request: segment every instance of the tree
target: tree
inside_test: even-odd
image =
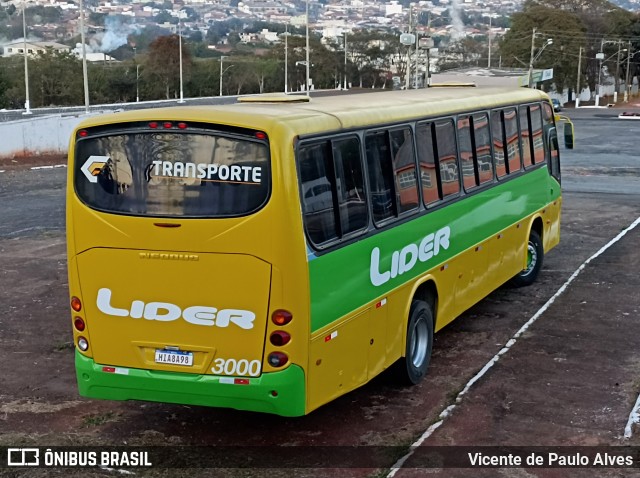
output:
[[[546,47],[533,66],[537,69],[553,68],[554,72],[553,82],[557,90],[561,91],[576,84],[577,76],[578,53],[580,46],[586,46],[586,27],[578,15],[568,10],[556,9],[533,2],[527,2],[523,11],[512,16],[512,27],[505,35],[499,45],[499,50],[504,66],[528,68],[531,58],[532,35],[535,27],[536,35],[534,42],[534,56],[539,52],[546,39],[553,38],[553,44]]]
[[[636,38],[640,30],[640,16],[622,9],[605,0],[526,0],[522,13],[513,16],[513,29],[506,35],[516,38],[527,33],[522,28],[522,24],[516,25],[516,19],[520,16],[528,16],[535,21],[525,26],[530,32],[533,26],[544,26],[540,31],[546,30],[554,39],[553,47],[548,53],[553,55],[554,81],[558,89],[575,84],[577,67],[577,52],[583,47],[582,69],[586,74],[587,82],[591,89],[595,89],[600,65],[599,61],[594,58],[604,45],[605,58],[614,54],[618,47],[602,40],[614,41],[626,37]],[[535,24],[542,20],[537,12],[547,12],[550,23]],[[633,42],[632,49],[636,52],[640,47],[640,43]],[[530,45],[531,33],[529,33],[529,49]],[[507,54],[512,54],[510,46]],[[544,56],[549,60],[546,50]],[[503,51],[503,63],[506,56]],[[620,69],[620,77],[624,74]],[[526,54],[527,60],[531,54]],[[565,19],[570,22],[565,24]],[[585,83],[581,78],[581,84]]]
[[[83,86],[82,63],[72,52],[54,50],[48,47],[45,52],[39,53],[29,63],[30,98],[32,105],[47,106],[66,106],[83,104]]]
[[[481,60],[486,58],[488,51],[487,43],[485,38],[464,37],[460,40],[450,43],[440,60],[438,64],[440,71],[456,68],[472,66],[478,66]]]
[[[167,99],[178,96],[180,75],[179,48],[179,39],[178,35],[157,37],[150,45],[145,65],[150,77],[155,79],[161,86]],[[188,77],[192,64],[191,55],[188,47],[183,40],[182,49],[183,71],[183,78]]]

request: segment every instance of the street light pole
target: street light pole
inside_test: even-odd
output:
[[[534,26],[532,34],[531,46],[530,59],[528,75],[528,87],[531,88],[533,87],[533,66],[535,46],[536,29]]]
[[[180,98],[178,103],[184,103],[183,90],[183,78],[182,45],[181,26],[181,22],[179,18],[178,29],[179,52],[179,64],[180,86]]]
[[[223,88],[222,89],[223,70],[223,60],[228,57],[224,56],[221,56],[220,59],[220,66],[219,85],[219,96],[222,96]]]
[[[624,102],[628,102],[630,90],[629,81],[630,59],[632,55],[631,52],[631,42],[629,39],[628,43],[627,54],[627,62],[625,79],[625,83]]]
[[[577,80],[575,96],[575,108],[579,107],[580,85],[581,67],[581,63],[582,47],[580,47],[579,50],[578,70],[577,71]]]
[[[288,95],[288,35],[289,37],[288,28],[288,24],[286,24],[285,27],[285,44],[284,49],[285,59],[284,82],[284,93]]]
[[[345,30],[344,35],[344,88],[342,89],[346,90],[348,89],[347,72],[347,33]]]
[[[230,65],[223,69],[223,60],[229,57],[225,56],[221,56],[220,59],[220,96],[222,96],[222,85],[223,75],[226,71],[234,66],[235,65]]]
[[[488,61],[487,68],[490,69],[491,67],[491,35],[492,21],[492,17],[490,13],[489,16],[489,20],[488,41]]]
[[[80,21],[82,52],[83,79],[84,91],[85,113],[89,113],[89,101],[88,78],[87,70],[86,49],[85,40],[84,17],[84,13],[83,0],[80,0],[79,4],[80,14]]]
[[[534,56],[535,46],[536,28],[533,28],[532,40],[530,62],[529,64],[528,85],[529,88],[534,88],[535,84],[533,80],[533,68],[534,64],[543,52],[546,47],[553,44],[553,40],[550,38],[547,39],[545,43],[538,51]]]
[[[305,90],[307,96],[310,96],[310,70],[309,47],[309,0],[306,0],[306,85]]]
[[[30,107],[29,91],[28,76],[28,66],[27,51],[26,28],[26,1],[23,0],[23,47],[24,59],[25,81],[25,112],[22,114],[32,114]]]

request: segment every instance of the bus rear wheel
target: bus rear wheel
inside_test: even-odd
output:
[[[544,250],[541,237],[535,230],[531,230],[530,233],[527,245],[527,260],[526,267],[511,280],[512,284],[516,287],[521,287],[530,285],[534,283],[542,267],[544,255]]]
[[[396,375],[399,382],[404,385],[414,385],[419,383],[426,373],[430,360],[433,344],[433,314],[429,304],[421,300],[415,300],[411,305],[408,324],[405,354],[397,364],[397,370]]]

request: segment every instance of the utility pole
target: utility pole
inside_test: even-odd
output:
[[[410,88],[411,66],[411,45],[408,45],[407,62],[406,70],[405,87],[406,91]],[[408,33],[411,34],[412,24],[412,7],[410,3],[409,8],[409,22]]]
[[[492,18],[490,14],[489,16],[489,20],[488,41],[488,61],[487,68],[490,69],[491,67],[491,38]]]
[[[618,40],[618,48],[616,64],[616,75],[614,83],[615,88],[614,95],[614,104],[617,103],[618,93],[620,81],[619,83],[619,70],[620,64],[621,44],[621,40]]]
[[[534,60],[535,45],[536,29],[534,26],[532,34],[531,46],[530,61],[529,68],[528,83],[528,87],[531,88],[533,87],[533,58]]]
[[[417,11],[416,15],[415,38],[415,68],[414,85],[414,89],[418,89],[418,83],[419,55],[418,32],[418,24],[419,14]]]
[[[628,102],[630,91],[629,79],[630,61],[631,55],[632,57],[631,50],[631,42],[629,39],[628,43],[627,54],[627,63],[626,70],[625,83],[624,102]]]
[[[344,34],[344,90],[348,90],[347,71],[347,31],[345,31]]]
[[[306,0],[306,85],[305,89],[306,93],[306,96],[310,97],[310,72],[309,37],[309,0]]]
[[[80,0],[79,4],[80,14],[81,44],[82,42],[82,55],[83,77],[84,91],[85,113],[89,114],[89,101],[88,78],[87,70],[86,49],[85,40],[84,17],[84,13],[83,0]]]
[[[285,74],[284,83],[284,93],[288,95],[288,34],[289,36],[288,29],[288,24],[289,23],[285,24],[285,42],[284,51],[285,59],[285,63],[284,76]]]
[[[27,54],[26,15],[26,2],[23,0],[23,47],[24,59],[25,81],[25,112],[22,114],[32,114],[30,107],[29,91],[28,76],[28,63]]]
[[[577,78],[575,103],[575,108],[579,107],[580,86],[581,68],[581,61],[582,47],[580,47],[579,50],[579,58],[578,63]]]
[[[182,46],[181,23],[181,19],[179,19],[178,28],[179,53],[179,69],[180,91],[180,98],[177,103],[184,103],[183,90],[183,77]]]

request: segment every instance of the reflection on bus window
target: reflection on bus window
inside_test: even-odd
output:
[[[491,154],[491,138],[487,114],[476,114],[472,116],[478,172],[480,184],[484,184],[493,180],[493,164]]]
[[[90,168],[96,180],[91,182],[85,174],[76,174],[75,183],[79,196],[91,207],[110,212],[137,215],[180,217],[215,217],[243,215],[256,210],[265,204],[269,194],[270,178],[267,145],[261,142],[203,134],[154,132],[88,138],[78,142],[76,153],[76,167],[80,173],[83,167]],[[92,158],[103,158],[103,164],[86,164]]]
[[[334,163],[336,174],[336,183],[339,211],[340,209],[340,228],[343,236],[365,228],[367,224],[367,210],[363,171],[358,138],[350,138],[333,142]]]
[[[458,141],[460,160],[460,166],[462,171],[463,183],[465,190],[469,190],[477,186],[473,154],[473,149],[471,135],[471,128],[469,116],[459,116],[457,122]]]
[[[514,108],[504,109],[504,121],[507,145],[508,171],[511,174],[520,170],[521,169],[520,142],[516,110]]]
[[[525,105],[521,105],[519,108],[519,113],[523,153],[523,162],[525,168],[533,165],[533,145],[531,131],[531,125],[529,119],[528,111],[529,107]]]
[[[300,149],[298,156],[302,194],[303,217],[306,231],[313,244],[321,245],[365,229],[368,223],[367,200],[364,185],[364,179],[359,140],[354,137],[303,145]]]
[[[506,156],[505,150],[503,112],[497,110],[491,111],[491,124],[493,143],[493,150],[496,173],[497,177],[500,178],[506,176],[507,172],[505,160]]]
[[[404,128],[390,131],[391,144],[394,168],[395,182],[397,192],[396,196],[400,215],[404,212],[418,208],[418,195],[416,173],[415,158],[412,134],[410,128]]]
[[[436,134],[436,144],[440,169],[440,176],[442,184],[442,190],[443,198],[454,195],[457,195],[460,191],[459,176],[457,164],[457,154],[455,132],[454,124],[452,120],[444,120],[435,122]]]
[[[420,175],[420,179],[424,204],[427,205],[433,204],[441,199],[438,188],[435,159],[434,145],[432,138],[432,123],[420,123],[416,129],[416,137]]]
[[[389,139],[386,131],[377,131],[379,132],[369,133],[366,137],[366,152],[373,216],[374,222],[378,223],[396,216],[396,207],[394,195],[393,174],[393,168],[389,143]]]
[[[336,225],[333,196],[334,180],[333,168],[329,146],[329,142],[322,143],[301,147],[298,155],[299,161],[301,186],[302,190],[302,207],[306,229],[312,242],[316,244],[322,244],[338,237]]]
[[[534,163],[537,164],[543,162],[545,158],[544,145],[542,121],[542,112],[539,104],[530,105],[531,128],[534,154]]]

